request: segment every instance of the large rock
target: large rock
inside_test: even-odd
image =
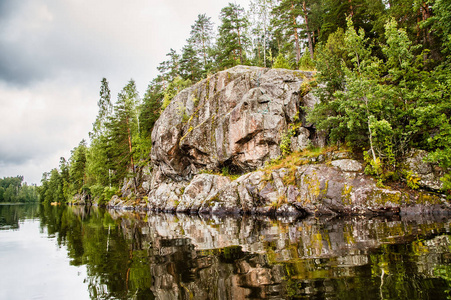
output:
[[[212,197],[222,188],[231,182],[231,181],[228,177],[216,175],[208,174],[200,174],[195,176],[188,186],[185,189],[183,195],[177,208],[177,212],[193,212],[197,213],[206,200]]]
[[[423,192],[411,194],[386,188],[378,187],[374,179],[358,172],[363,168],[358,162],[347,159],[334,161],[330,164],[309,164],[293,168],[285,168],[269,171],[257,171],[244,175],[224,186],[217,194],[206,199],[199,213],[224,214],[232,214],[243,213],[260,214],[293,215],[301,216],[308,215],[362,215],[413,214],[449,214],[450,206],[446,200],[436,195]]]
[[[425,188],[437,191],[443,189],[443,184],[440,179],[444,174],[443,170],[440,169],[437,164],[431,163],[427,161],[428,154],[425,150],[412,149],[408,154],[404,164],[404,168],[408,171],[410,171],[411,180],[414,179],[418,179],[418,185]]]
[[[303,103],[303,90],[306,82],[312,78],[313,74],[308,72],[240,66],[216,74],[179,93],[161,115],[155,125],[152,135],[153,145],[151,155],[152,161],[165,175],[177,180],[189,178],[200,170],[220,170],[227,166],[231,172],[237,173],[251,171],[264,165],[265,161],[278,157],[281,153],[279,146],[282,136],[287,130],[287,123],[300,118],[300,107]],[[310,107],[317,100],[310,94],[305,101]]]

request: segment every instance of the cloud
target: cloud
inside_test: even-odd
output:
[[[39,183],[42,173],[58,166],[60,155],[69,158],[70,152],[83,138],[87,139],[97,112],[97,105],[101,78],[106,77],[109,81],[113,99],[132,77],[136,81],[139,92],[143,94],[148,83],[156,76],[159,63],[167,59],[165,55],[172,48],[179,51],[186,42],[197,15],[205,13],[217,24],[220,9],[228,4],[229,0],[206,1],[158,0],[99,0],[95,1],[81,0],[0,0],[0,177],[7,176],[23,175],[28,182]],[[241,5],[248,0],[240,0]]]

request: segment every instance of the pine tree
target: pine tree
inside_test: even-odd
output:
[[[272,25],[274,29],[277,40],[278,38],[279,52],[288,53],[288,54],[293,53],[295,56],[295,63],[298,64],[301,57],[301,50],[299,32],[301,26],[299,23],[298,17],[302,14],[302,9],[301,2],[292,0],[280,0],[277,6],[273,8],[273,13],[276,17],[271,20]]]
[[[275,0],[252,0],[250,4],[249,18],[251,26],[251,32],[253,36],[252,40],[257,64],[266,67],[267,65],[268,39],[269,39],[270,31],[269,26],[270,28],[271,15],[274,5]]]
[[[171,48],[169,53],[165,54],[170,58],[168,60],[161,63],[157,69],[161,73],[161,77],[164,86],[173,81],[176,77],[180,75],[180,56],[175,50]]]
[[[188,39],[188,44],[183,47],[182,52],[182,56],[180,60],[180,74],[183,79],[188,79],[192,81],[192,82],[196,82],[202,78],[202,69],[206,70],[202,66],[198,57],[198,53],[195,49],[194,42],[190,39]]]
[[[206,14],[199,14],[198,18],[195,22],[191,27],[190,37],[188,40],[188,45],[192,46],[193,50],[198,54],[198,58],[202,65],[202,73],[207,74],[210,69],[210,59],[209,54],[211,51],[211,43],[213,35],[213,24],[210,17],[207,17]],[[190,78],[192,81],[194,79]]]
[[[245,10],[239,5],[229,3],[229,5],[223,8],[220,15],[221,24],[219,28],[219,36],[216,47],[216,51],[219,51],[217,58],[217,64],[219,69],[222,69],[232,67],[238,64],[245,64],[246,59],[245,54],[245,50],[249,40],[245,33],[249,23],[245,15]]]
[[[72,194],[81,193],[83,187],[85,183],[86,161],[87,145],[85,140],[83,139],[78,146],[74,148],[71,152],[70,167],[69,171],[72,189]],[[50,179],[51,181],[52,176],[56,176],[56,174],[51,174]]]

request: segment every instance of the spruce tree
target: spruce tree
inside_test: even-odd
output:
[[[106,129],[106,124],[108,117],[112,114],[113,110],[113,106],[111,102],[111,93],[109,88],[109,84],[106,78],[103,78],[101,82],[100,97],[97,103],[98,105],[99,111],[95,121],[93,124],[93,129],[90,135],[92,136],[91,138],[97,137],[102,134],[103,134]]]
[[[116,180],[121,180],[127,175],[127,168],[133,172],[135,171],[135,163],[133,155],[134,148],[133,139],[135,135],[138,136],[140,131],[140,126],[138,117],[139,97],[134,80],[130,80],[129,82],[118,95],[118,99],[114,108],[114,116],[111,120],[110,124],[109,141],[114,151],[113,157],[116,174]]]

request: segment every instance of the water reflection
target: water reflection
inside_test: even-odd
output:
[[[42,225],[47,227],[49,234],[57,237],[58,243],[66,245],[73,265],[86,265],[88,274],[86,279],[92,299],[126,298],[145,299],[292,299],[300,298],[339,299],[441,299],[450,297],[451,275],[451,256],[450,221],[445,219],[409,219],[405,218],[377,219],[353,218],[339,219],[272,220],[267,218],[203,218],[184,215],[159,215],[112,211],[108,212],[85,207],[66,208],[60,207],[44,207],[40,210]]]
[[[32,219],[38,215],[38,207],[34,204],[0,204],[0,230],[13,230],[19,228],[19,223],[26,219]]]

